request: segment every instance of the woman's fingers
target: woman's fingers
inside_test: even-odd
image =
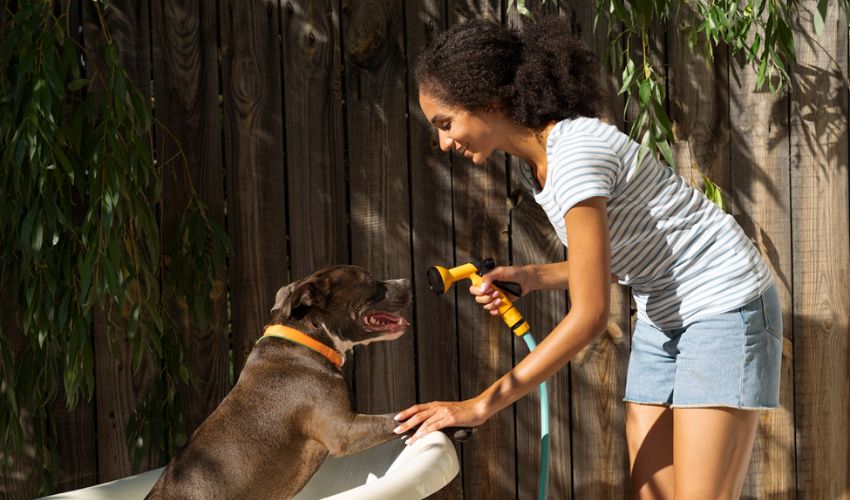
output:
[[[414,443],[419,439],[434,431],[451,426],[451,415],[447,416],[442,416],[438,414],[433,415],[421,425],[414,434],[405,443],[406,445],[410,445]]]
[[[502,301],[499,297],[499,292],[484,282],[481,287],[470,286],[469,292],[475,296],[475,301],[493,314],[497,314],[498,307],[502,305]]]
[[[397,417],[407,415],[408,419],[393,430],[397,433],[404,433],[418,426],[414,434],[405,443],[412,444],[422,437],[431,432],[448,427],[474,427],[484,422],[488,417],[476,413],[474,399],[456,402],[434,402],[415,406],[401,413]]]
[[[410,430],[429,418],[434,412],[433,403],[416,405],[396,415],[395,420],[403,422],[393,430],[398,434],[402,434]]]
[[[427,408],[432,403],[423,403],[414,405],[398,413],[393,419],[397,421],[402,421],[407,419],[412,415],[417,413]]]

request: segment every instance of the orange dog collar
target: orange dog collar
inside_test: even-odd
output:
[[[269,336],[283,338],[311,349],[321,354],[337,367],[341,367],[343,363],[342,356],[334,349],[295,329],[282,325],[269,325],[265,330],[262,338]]]

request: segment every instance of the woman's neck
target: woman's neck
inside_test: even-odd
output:
[[[530,166],[535,177],[541,187],[545,184],[547,171],[547,142],[550,134],[556,123],[552,122],[541,130],[537,131],[525,128],[521,128],[517,133],[510,135],[510,142],[504,150],[507,153],[523,160]]]

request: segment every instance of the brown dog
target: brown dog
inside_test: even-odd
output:
[[[272,325],[284,325],[304,334],[314,340],[265,337],[255,345],[233,389],[193,435],[187,444],[169,464],[147,498],[200,498],[288,498],[296,494],[316,471],[329,453],[336,456],[352,454],[398,437],[392,430],[397,424],[390,415],[379,416],[356,414],[352,408],[342,370],[336,365],[354,345],[399,338],[410,324],[398,314],[412,301],[409,280],[375,281],[367,270],[353,266],[334,266],[279,289],[272,312]],[[325,357],[316,341],[332,349]],[[291,331],[280,327],[269,327],[282,333]]]

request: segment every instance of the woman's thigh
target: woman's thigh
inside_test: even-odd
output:
[[[730,408],[673,408],[673,450],[675,497],[691,499],[735,499],[739,498],[749,463],[758,422],[759,411]]]
[[[673,454],[673,412],[668,406],[630,403],[626,403],[626,431],[630,465],[630,478],[632,498],[639,499],[673,499],[674,487]]]

